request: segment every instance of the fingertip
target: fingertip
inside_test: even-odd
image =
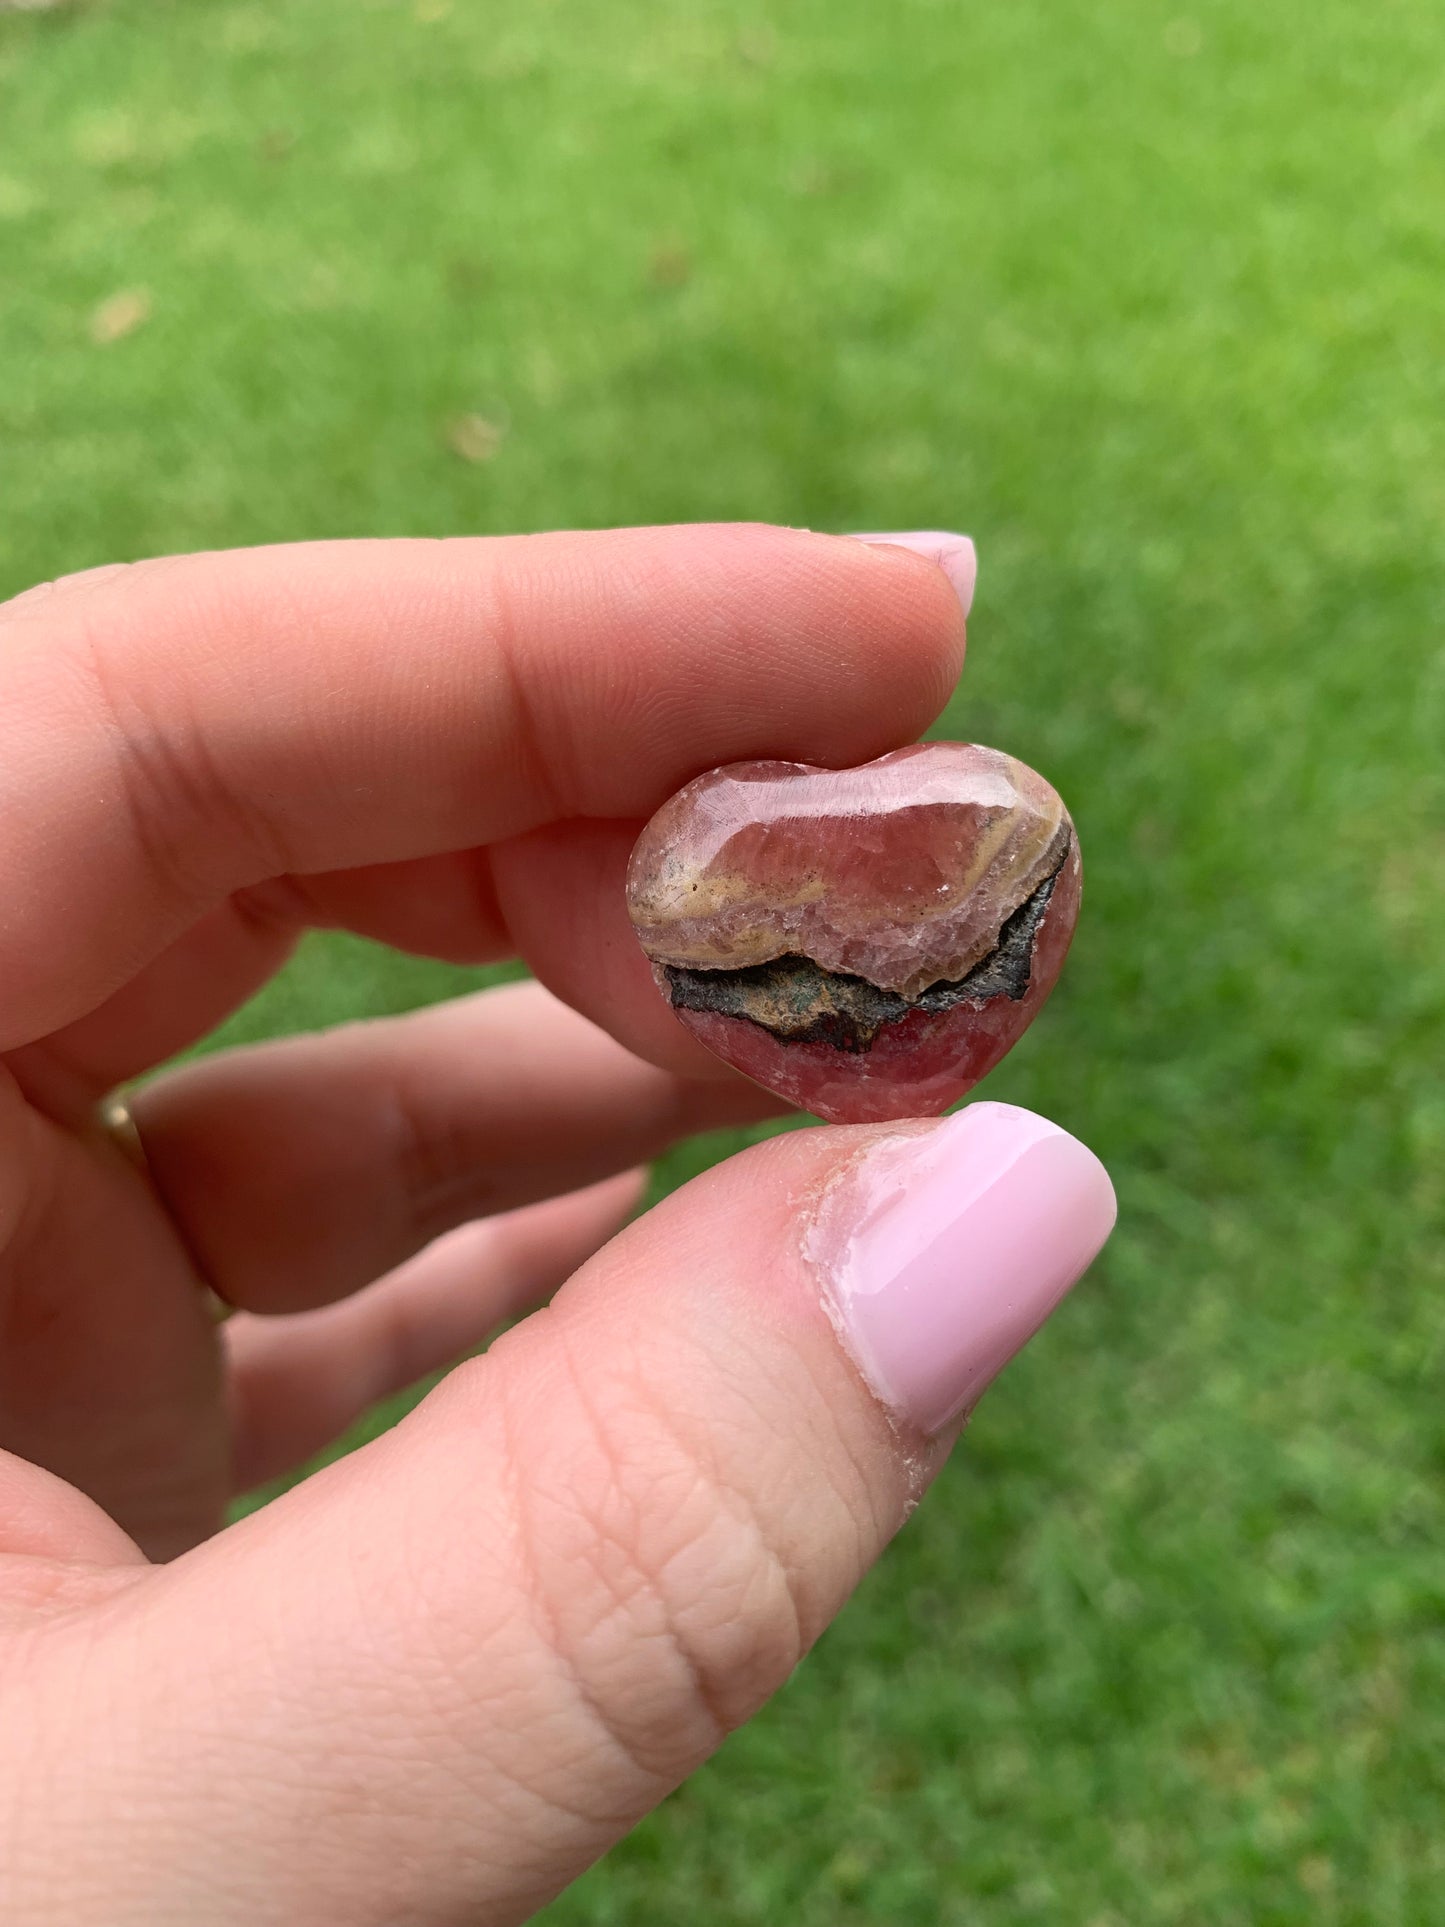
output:
[[[678,784],[720,761],[777,755],[847,767],[915,739],[942,712],[961,674],[966,644],[966,602],[949,569],[965,562],[970,595],[974,548],[968,537],[885,538],[879,547],[846,535],[766,523],[703,524],[649,532],[658,545],[649,590],[676,568],[674,594],[697,605],[706,617],[713,684],[720,689],[716,665],[729,657],[748,672],[733,695],[734,746],[727,756],[699,755],[695,722],[680,745],[691,759],[678,765]]]
[[[1118,1211],[1111,1179],[1095,1153],[1051,1121],[1018,1107],[981,1101],[932,1124],[876,1136],[831,1189],[804,1234],[804,1254],[818,1274],[824,1309],[864,1379],[886,1409],[927,1434],[937,1433],[974,1407],[986,1388],[1047,1320],[1097,1256],[1113,1229]]]
[[[649,1166],[640,1165],[608,1178],[575,1194],[579,1201],[587,1200],[600,1220],[614,1220],[619,1228],[635,1215],[645,1196],[650,1180]]]
[[[851,538],[868,546],[897,548],[919,555],[936,566],[945,576],[957,599],[964,617],[970,614],[977,578],[977,549],[970,536],[948,531],[914,531],[894,533],[858,533]]]
[[[898,704],[895,712],[885,697],[877,715],[890,731],[879,752],[915,738],[937,719],[953,694],[964,667],[968,619],[978,568],[972,538],[940,532],[835,536],[828,538],[834,552],[851,552],[848,579],[852,592],[876,610],[869,642],[874,672],[885,663],[887,692]]]

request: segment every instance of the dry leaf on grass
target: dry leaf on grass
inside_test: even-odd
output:
[[[654,287],[673,289],[682,287],[690,280],[693,269],[692,255],[686,246],[677,241],[661,241],[653,248],[648,265],[648,279]]]
[[[474,413],[455,418],[447,425],[446,440],[453,452],[469,463],[478,464],[490,461],[498,452],[505,438],[505,426]]]
[[[89,333],[92,341],[99,345],[110,345],[133,333],[149,319],[152,311],[152,301],[149,291],[142,289],[128,289],[119,291],[106,299],[92,313],[89,322]]]

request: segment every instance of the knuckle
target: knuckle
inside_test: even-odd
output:
[[[449,1113],[439,1101],[432,1078],[417,1075],[403,1065],[389,1082],[388,1097],[390,1147],[389,1164],[394,1177],[400,1249],[416,1249],[473,1219],[499,1208],[498,1185],[487,1160],[480,1155],[474,1118]]]
[[[182,689],[173,682],[158,696],[144,667],[88,622],[78,656],[94,710],[107,740],[119,792],[137,847],[149,872],[186,899],[209,894],[216,847],[242,852],[253,882],[284,872],[288,863],[263,817],[226,776],[205,727],[185,708]]]
[[[727,1477],[704,1437],[650,1395],[642,1369],[621,1390],[611,1373],[606,1399],[590,1398],[585,1364],[560,1346],[566,1361],[567,1417],[540,1464],[536,1448],[511,1447],[511,1495],[523,1593],[532,1601],[539,1637],[575,1711],[601,1747],[653,1786],[672,1784],[704,1759],[787,1679],[809,1644],[809,1614],[799,1573],[771,1537],[763,1494]]]
[[[650,1779],[671,1783],[696,1765],[785,1682],[809,1645],[809,1610],[799,1572],[770,1534],[767,1492],[724,1472],[737,1454],[713,1449],[704,1430],[681,1421],[648,1388],[645,1372],[610,1380],[607,1400],[589,1398],[585,1364],[568,1359],[569,1404],[583,1419],[544,1478],[531,1452],[513,1484],[526,1586],[539,1606],[540,1628],[579,1710],[611,1748]]]
[[[499,703],[508,717],[507,737],[519,762],[523,784],[540,798],[543,812],[548,820],[563,820],[579,813],[563,777],[573,760],[564,744],[557,755],[558,719],[551,715],[537,661],[530,658],[525,642],[533,627],[526,571],[504,562],[494,570],[487,585],[485,629],[500,682]]]
[[[213,774],[199,738],[171,722],[161,728],[143,693],[99,646],[88,649],[86,670],[96,712],[107,740],[120,804],[146,873],[158,879],[167,892],[187,901],[204,892],[204,877],[197,873],[198,853],[208,846],[194,837],[195,826],[214,817]]]
[[[156,642],[158,597],[171,612],[183,605],[197,656],[207,653],[219,619],[203,577],[185,568],[186,557],[166,557],[90,570],[32,589],[0,609],[0,622],[31,623],[37,632],[24,640],[32,708],[42,716],[62,716],[79,727],[93,748],[140,860],[163,887],[189,898],[210,891],[217,849],[226,851],[240,881],[257,881],[290,868],[275,832],[230,770],[205,718],[187,698],[188,679]]]
[[[108,585],[119,585],[137,572],[157,565],[140,562],[117,562],[97,566],[38,583],[0,603],[0,623],[49,617],[55,615],[67,598]]]

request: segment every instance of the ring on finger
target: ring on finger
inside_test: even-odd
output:
[[[102,1103],[99,1110],[99,1121],[107,1137],[137,1170],[154,1186],[153,1176],[140,1131],[129,1105],[119,1096],[113,1095]],[[220,1296],[203,1277],[200,1284],[212,1322],[221,1323],[231,1316],[235,1308]]]

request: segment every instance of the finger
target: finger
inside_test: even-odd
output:
[[[688,1079],[737,1081],[737,1076],[684,1029],[656,991],[651,972],[627,922],[624,887],[627,859],[642,823],[574,821],[496,847],[306,879],[281,879],[238,893],[200,921],[97,1009],[39,1042],[7,1053],[5,1062],[32,1102],[63,1122],[83,1126],[101,1097],[204,1037],[268,979],[290,953],[302,927],[341,927],[401,948],[461,964],[521,955],[552,990],[645,1059]]]
[[[934,1125],[802,1132],[768,1142],[695,1181],[609,1243],[552,1303],[456,1372],[395,1430],[146,1582],[146,1611],[117,1636],[142,1641],[120,1695],[145,1702],[145,1720],[115,1706],[119,1750],[80,1771],[125,1776],[131,1814],[166,1813],[168,1897],[178,1918],[346,1920],[356,1926],[522,1921],[611,1844],[780,1686],[900,1524],[941,1461],[958,1415],[1048,1313],[1107,1236],[1114,1204],[1103,1169],[1075,1140],[1028,1114],[985,1103]],[[105,1785],[88,1788],[91,1810],[105,1812]]]
[[[908,552],[789,530],[714,526],[447,542],[323,544],[166,560],[11,609],[5,623],[7,698],[0,720],[0,873],[7,877],[6,915],[0,926],[0,1049],[27,1043],[86,1014],[232,892],[273,876],[335,871],[469,848],[564,817],[645,817],[676,784],[712,762],[774,753],[851,763],[909,738],[938,711],[955,677],[962,647],[962,610],[940,569]]]
[[[213,1324],[185,1254],[133,1162],[115,1140],[96,1130],[80,1139],[38,1115],[0,1069],[0,1425],[6,1449],[81,1488],[155,1557],[216,1528],[227,1489],[228,1458],[219,1408],[219,1367]]]
[[[739,1074],[721,1062],[682,1025],[659,990],[627,916],[625,882],[629,856],[642,824],[610,821],[546,826],[498,845],[490,855],[496,897],[517,951],[555,996],[603,1027],[632,1053],[685,1079],[734,1082]]]
[[[548,1298],[636,1209],[645,1187],[645,1173],[627,1172],[579,1192],[459,1228],[402,1267],[337,1306],[276,1318],[242,1313],[225,1326],[237,1489],[243,1491],[294,1467],[332,1441],[372,1405],[476,1349],[498,1325]]]
[[[297,1311],[330,1302],[392,1270],[447,1231],[469,1220],[572,1191],[654,1157],[675,1139],[709,1127],[755,1120],[781,1107],[743,1080],[697,1086],[643,1063],[536,984],[523,982],[410,1014],[215,1056],[162,1077],[131,1102],[153,1182],[202,1274],[228,1303],[257,1312]]]
[[[11,1603],[22,1596],[29,1605],[37,1602],[34,1587],[25,1586],[26,1575],[17,1568],[19,1560],[42,1567],[27,1576],[41,1588],[43,1599],[65,1598],[66,1590],[57,1564],[76,1562],[94,1566],[129,1567],[147,1563],[137,1546],[97,1504],[64,1479],[13,1454],[0,1451],[0,1597]]]
[[[274,891],[242,891],[209,913],[93,1011],[36,1044],[6,1053],[7,1066],[31,1102],[62,1122],[81,1122],[102,1096],[200,1040],[261,988],[289,957],[306,919]]]
[[[98,1007],[38,1042],[7,1053],[7,1064],[32,1100],[62,1121],[83,1121],[101,1097],[200,1041],[259,990],[290,956],[303,929],[342,927],[426,956],[474,965],[512,954],[514,948],[493,899],[487,850],[466,851],[312,878],[278,878],[237,892],[194,924]]]

